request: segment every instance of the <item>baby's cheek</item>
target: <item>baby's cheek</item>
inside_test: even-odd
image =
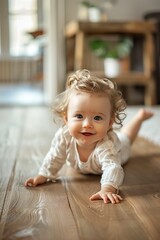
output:
[[[76,129],[74,127],[70,127],[69,130],[70,135],[73,137],[75,137],[76,133]]]

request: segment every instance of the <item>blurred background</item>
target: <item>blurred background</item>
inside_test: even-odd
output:
[[[51,104],[55,96],[59,93],[64,90],[66,78],[67,74],[75,70],[75,39],[76,35],[70,36],[66,32],[70,30],[70,23],[84,22],[85,26],[89,23],[97,24],[114,22],[119,23],[143,21],[152,21],[155,25],[155,29],[153,32],[154,46],[155,48],[152,60],[153,68],[151,68],[152,79],[154,79],[156,100],[154,104],[160,104],[160,37],[160,0],[136,0],[132,1],[124,0],[109,0],[89,1],[67,0],[1,0],[0,3],[0,106],[12,106],[23,105],[23,106]],[[141,62],[144,48],[143,41],[143,36],[139,36],[133,40],[132,50],[129,55],[132,67],[137,71],[143,71],[144,66]],[[127,87],[123,85],[122,90],[126,96],[127,103],[131,105],[141,105],[145,104],[144,97],[144,86],[137,86]],[[103,60],[94,55],[88,44],[89,38],[85,38],[85,62],[83,67],[93,70],[104,72]],[[91,17],[90,9],[95,14]],[[106,37],[103,34],[102,38]]]

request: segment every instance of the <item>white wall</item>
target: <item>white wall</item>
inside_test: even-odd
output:
[[[152,11],[160,11],[160,0],[117,0],[117,2],[114,6],[113,8],[107,10],[108,21],[109,20],[139,20],[143,19],[143,17],[144,13]],[[77,18],[77,10],[78,2],[81,2],[77,0],[66,0],[66,22],[68,22],[72,20],[76,20]]]
[[[157,11],[159,10],[160,12],[160,0],[137,0],[131,1],[133,0],[119,0],[115,6],[111,9],[108,11],[108,15],[109,19],[120,20],[141,20],[146,12]]]
[[[44,57],[44,84],[45,102],[49,104],[51,104],[53,101],[56,95],[64,90],[65,82],[65,50],[64,27],[65,23],[64,16],[64,0],[45,0],[44,3],[44,20],[45,18],[44,26],[47,37],[45,50]]]

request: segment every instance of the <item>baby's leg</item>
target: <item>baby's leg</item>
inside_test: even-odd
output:
[[[121,143],[121,150],[118,154],[118,159],[120,159],[121,163],[121,165],[124,165],[129,159],[131,155],[131,145],[130,140],[126,134],[125,135],[122,131],[118,131],[116,132],[119,139]]]
[[[121,131],[128,136],[132,144],[135,139],[138,133],[143,122],[144,121],[152,117],[153,115],[154,114],[150,111],[145,109],[140,109],[133,119],[133,120],[129,122],[126,126],[123,127]]]

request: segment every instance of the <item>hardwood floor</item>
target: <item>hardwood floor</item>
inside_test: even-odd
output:
[[[48,107],[22,107],[8,108],[0,108],[0,239],[7,240],[12,239],[65,240],[95,240],[99,239],[110,240],[120,239],[133,240],[143,240],[148,239],[159,240],[160,232],[160,147],[142,138],[138,137],[132,148],[132,156],[129,162],[124,166],[125,174],[125,180],[120,190],[124,200],[122,203],[114,205],[110,204],[105,204],[101,201],[90,201],[88,197],[99,189],[99,184],[100,176],[87,175],[83,175],[68,167],[64,166],[60,173],[56,183],[50,183],[34,188],[25,188],[24,183],[25,179],[37,173],[37,171],[49,147],[56,128],[52,122],[52,115]]]

